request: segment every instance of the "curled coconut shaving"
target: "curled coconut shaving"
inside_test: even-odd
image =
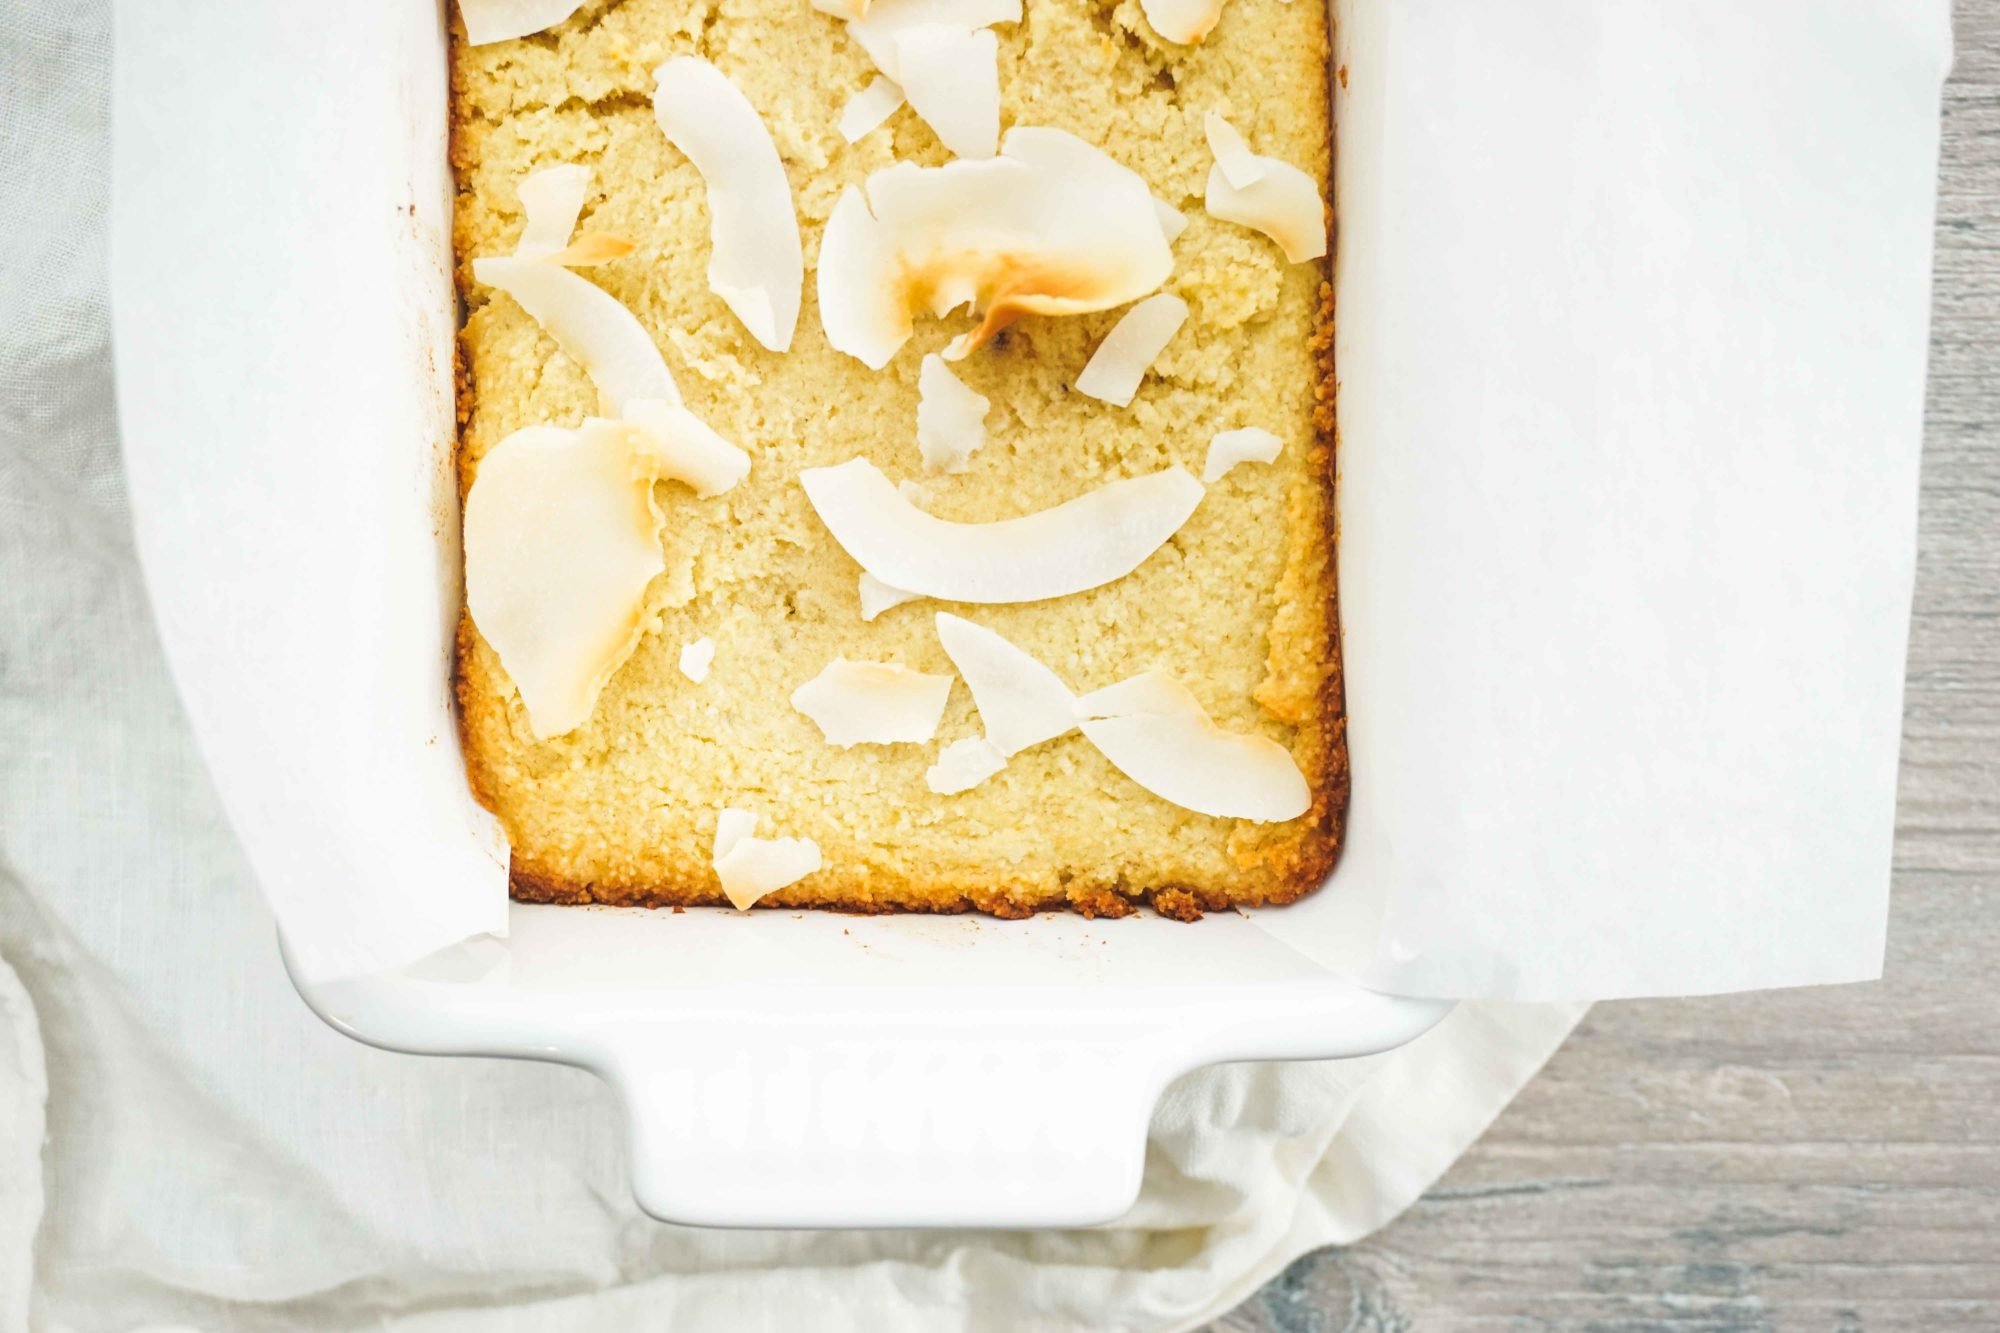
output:
[[[1185,301],[1170,293],[1158,293],[1135,304],[1105,336],[1074,383],[1078,392],[1119,407],[1129,406],[1147,372],[1185,322],[1190,311]]]
[[[941,642],[970,689],[986,732],[985,740],[1003,758],[1078,727],[1114,766],[1146,790],[1180,807],[1218,817],[1278,823],[1309,811],[1312,793],[1288,750],[1265,737],[1227,731],[1214,724],[1191,691],[1162,672],[1150,671],[1077,699],[1048,666],[991,629],[941,612],[936,621]],[[970,779],[980,756],[969,750],[947,767],[940,756],[941,779]]]
[[[796,216],[783,164],[765,124],[743,94],[712,63],[697,57],[677,57],[656,68],[655,117],[669,140],[692,161],[707,185],[712,251],[708,271],[708,282],[758,342],[772,351],[788,351],[796,327],[803,282],[802,250]]]
[[[1119,770],[1148,791],[1180,807],[1211,816],[1279,823],[1305,814],[1311,807],[1311,790],[1287,748],[1263,736],[1230,732],[1215,724],[1189,689],[1162,672],[1150,671],[1081,697],[1075,707],[1084,735]]]
[[[921,673],[894,663],[860,662],[837,658],[792,693],[791,704],[814,722],[829,743],[844,748],[858,744],[888,744],[927,741],[934,735],[949,697],[951,676]]]
[[[1307,173],[1278,159],[1251,154],[1241,135],[1215,112],[1207,113],[1208,139],[1216,160],[1208,174],[1204,203],[1211,216],[1256,230],[1277,242],[1290,263],[1318,259],[1326,253],[1327,235],[1325,210],[1318,187]]]
[[[858,457],[838,466],[807,469],[799,474],[807,496],[834,539],[869,573],[893,589],[942,600],[978,603],[1030,602],[1085,591],[1127,575],[1177,532],[1201,501],[1204,487],[1191,475],[1177,467],[1109,483],[1057,506],[1015,518],[986,523],[954,523],[918,510],[872,463]]]
[[[1074,694],[1049,667],[993,630],[957,616],[940,611],[934,620],[939,640],[971,692],[988,740],[1004,758],[1073,730],[1078,725]]]
[[[530,427],[506,437],[481,460],[466,501],[463,524],[467,609],[482,637],[493,647],[520,696],[533,734],[540,740],[570,732],[587,720],[604,685],[631,654],[642,635],[641,614],[646,586],[664,567],[659,536],[665,518],[653,497],[652,478],[634,448],[628,426],[594,419],[575,431],[547,425]]]
[[[818,845],[810,839],[794,838],[763,839],[753,836],[759,820],[754,813],[728,807],[719,813],[711,860],[726,896],[738,910],[747,910],[762,897],[786,887],[821,868],[823,860]]]
[[[570,271],[569,265],[598,262],[630,251],[630,241],[609,235],[570,241],[587,191],[587,169],[568,164],[530,174],[518,189],[527,222],[513,256],[474,258],[474,279],[509,294],[590,377],[599,390],[600,411],[611,417],[624,416],[628,404],[636,400],[658,400],[678,406],[683,399],[658,347],[632,312],[608,292]]]
[[[1117,307],[1151,293],[1171,272],[1173,263],[1157,202],[1142,178],[1071,134],[1042,127],[1017,127],[1008,133],[1000,157],[927,168],[904,162],[873,173],[862,188],[850,187],[839,197],[822,236],[817,279],[822,321],[830,344],[879,370],[911,336],[919,310],[940,317],[969,304],[981,317],[977,326],[946,351],[948,360],[965,356],[1024,314],[1074,314]]]
[[[480,462],[465,503],[463,535],[468,613],[515,685],[537,739],[570,732],[589,718],[601,690],[634,651],[641,637],[644,592],[665,566],[659,539],[665,518],[652,489],[658,481],[682,481],[705,495],[734,484],[748,468],[748,460],[682,409],[652,400],[635,403],[636,422],[589,418],[576,430],[539,425],[515,432],[495,445]],[[677,416],[692,424],[656,434],[660,422],[674,423]],[[721,450],[738,455],[740,466],[722,459]]]

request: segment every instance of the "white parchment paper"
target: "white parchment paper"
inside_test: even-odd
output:
[[[335,976],[398,966],[471,935],[506,929],[506,850],[496,825],[468,793],[449,700],[450,640],[458,609],[447,190],[442,153],[446,94],[437,12],[425,4],[366,6],[319,24],[283,5],[126,5],[118,8],[114,76],[112,298],[121,430],[138,540],[160,633],[209,766],[301,971]],[[272,51],[311,51],[312,77],[272,66]],[[201,71],[197,87],[175,72]]]
[[[1257,921],[1325,966],[1403,993],[1534,998],[1701,992],[1865,978],[1880,969],[1911,581],[1940,86],[1950,51],[1944,0],[1823,0],[1808,6],[1708,0],[1349,0],[1340,16],[1341,569],[1355,794],[1346,856],[1325,892]],[[440,56],[428,6],[382,6],[314,25],[309,8],[121,6],[115,141],[114,297],[122,415],[140,539],[164,639],[214,775],[302,971],[317,977],[398,965],[466,935],[505,929],[503,849],[464,789],[445,684],[455,594]],[[302,80],[268,61],[309,30],[316,77]],[[195,96],[160,75],[180,60],[212,81]]]
[[[1347,850],[1328,892],[1261,921],[1324,963],[1396,992],[1534,999],[1710,992],[1861,979],[1879,975],[1890,871],[1903,673],[1912,586],[1940,92],[1951,48],[1947,4],[1914,0],[1461,3],[1399,0],[1348,5],[1339,149],[1340,570],[1354,790]]]

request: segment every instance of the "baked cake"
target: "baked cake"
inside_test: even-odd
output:
[[[452,16],[452,143],[469,612],[460,627],[457,689],[470,782],[511,839],[514,896],[540,902],[941,911],[1126,913],[1142,902],[1169,916],[1293,900],[1319,885],[1335,860],[1348,788],[1333,584],[1333,310],[1325,248],[1330,142],[1327,13],[1312,0],[1119,0],[596,0],[541,31],[473,44],[490,17],[467,0]],[[667,368],[614,366],[616,336],[579,340],[580,280],[635,317]],[[783,218],[758,121],[783,168],[798,239]],[[828,220],[839,207],[853,236],[820,273]],[[903,337],[894,302],[948,304],[970,296],[971,313],[916,310]],[[1134,219],[1129,172],[1152,191],[1155,234]],[[965,273],[962,240],[999,234]],[[982,99],[997,74],[999,143]],[[746,295],[744,272],[782,275]],[[1028,525],[976,527],[1065,507]]]

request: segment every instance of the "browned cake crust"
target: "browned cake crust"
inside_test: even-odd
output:
[[[1288,746],[1312,789],[1309,813],[1278,827],[1180,815],[1222,827],[1231,873],[1207,877],[1077,863],[1051,874],[1016,875],[1004,863],[888,867],[865,857],[846,863],[830,848],[826,869],[759,901],[758,908],[825,908],[860,913],[977,911],[1008,919],[1064,908],[1089,917],[1123,917],[1145,903],[1164,916],[1191,922],[1212,909],[1290,903],[1319,887],[1338,857],[1350,788],[1337,622],[1333,523],[1337,454],[1335,411],[1334,306],[1330,259],[1309,266],[1317,275],[1317,303],[1307,332],[1312,367],[1309,458],[1281,513],[1286,561],[1274,593],[1270,638],[1295,647],[1285,662],[1273,646],[1270,672],[1254,694],[1265,715],[1289,729]],[[455,688],[470,784],[480,802],[499,816],[512,842],[511,893],[521,902],[669,907],[728,904],[705,856],[607,857],[586,838],[551,838],[541,832],[537,799],[520,780],[527,743],[518,699],[469,617],[460,617]],[[471,88],[482,76],[454,18],[452,49],[452,161],[459,178],[455,233],[459,290],[467,308],[456,353],[461,491],[469,487],[489,437],[479,441],[481,335],[473,316],[491,294],[471,281],[470,260],[491,252],[491,210],[482,206],[475,133],[491,133],[490,111],[477,106]],[[1294,56],[1318,69],[1317,97],[1328,105],[1324,28],[1316,49]],[[1330,181],[1330,118],[1319,132],[1320,162]],[[811,300],[800,326],[801,339],[818,334]],[[1056,800],[1110,798],[1087,786]],[[797,681],[784,681],[770,691],[777,709]],[[736,793],[718,784],[712,805],[729,805]],[[1129,786],[1120,799],[1152,801]],[[816,829],[781,827],[775,833],[816,834]],[[919,349],[911,347],[897,358],[914,364]],[[981,620],[987,608],[954,608]],[[918,791],[910,799],[949,801]],[[705,248],[705,234],[687,240]]]

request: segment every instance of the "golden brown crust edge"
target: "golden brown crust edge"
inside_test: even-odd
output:
[[[1300,720],[1294,754],[1315,796],[1296,837],[1269,843],[1248,854],[1245,867],[1258,866],[1271,878],[1247,892],[1177,884],[1060,887],[994,886],[954,891],[951,896],[886,900],[796,886],[758,901],[756,910],[828,910],[865,915],[980,913],[1002,919],[1022,919],[1044,911],[1073,911],[1088,919],[1126,917],[1143,905],[1175,921],[1196,922],[1208,911],[1291,904],[1321,887],[1339,859],[1351,786],[1345,730],[1344,681],[1340,647],[1335,551],[1338,541],[1335,498],[1338,465],[1337,378],[1334,347],[1337,314],[1331,276],[1337,225],[1328,207],[1329,238],[1312,341],[1318,372],[1314,389],[1314,467],[1322,488],[1326,521],[1336,529],[1324,547],[1315,583],[1323,598],[1327,663],[1312,715]],[[523,903],[670,908],[729,905],[717,882],[705,877],[640,886],[596,884],[532,863],[515,854],[510,865],[510,897]],[[462,750],[469,756],[466,716],[472,708],[465,668],[477,632],[462,609],[458,622],[453,688]],[[460,480],[463,487],[463,432],[471,414],[472,385],[465,352],[456,337],[453,349]],[[450,160],[455,177],[460,169],[458,143],[461,115],[458,96],[462,33],[454,15],[451,34]],[[468,785],[479,804],[497,813],[498,801],[481,783],[481,766],[467,762]],[[1322,60],[1324,100],[1331,105],[1330,62]],[[1325,158],[1331,175],[1334,149],[1330,116]],[[462,289],[464,264],[454,263],[455,289]]]

